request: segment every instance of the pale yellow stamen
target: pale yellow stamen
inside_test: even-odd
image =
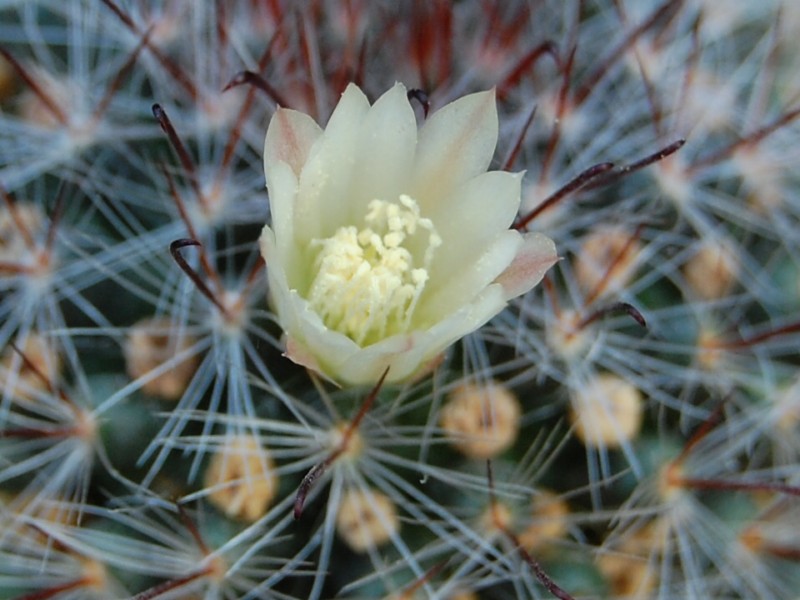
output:
[[[417,202],[407,195],[401,195],[397,202],[376,199],[369,202],[364,229],[358,230],[353,226],[340,227],[330,238],[312,240],[312,248],[320,248],[315,263],[316,275],[311,284],[308,297],[311,307],[319,314],[326,326],[346,335],[361,345],[367,345],[388,336],[408,330],[418,300],[428,280],[430,264],[435,250],[441,243],[441,239],[430,220],[421,216]],[[415,257],[406,245],[418,230],[426,230],[428,237],[421,265],[415,265]]]

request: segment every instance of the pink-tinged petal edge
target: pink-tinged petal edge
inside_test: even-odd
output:
[[[511,264],[494,281],[502,286],[507,300],[515,298],[527,292],[539,283],[543,278],[546,272],[559,260],[554,242],[545,235],[538,233],[529,233],[524,235],[523,244]]]
[[[337,387],[341,387],[340,384],[326,374],[313,354],[306,348],[302,345],[296,342],[292,337],[287,335],[285,341],[285,352],[282,354],[297,365],[304,367]]]
[[[307,161],[310,148],[323,132],[319,125],[309,116],[303,113],[289,109],[278,108],[271,119],[265,140],[264,159],[265,171],[269,183],[271,165],[283,162],[289,165],[298,179],[303,166]]]

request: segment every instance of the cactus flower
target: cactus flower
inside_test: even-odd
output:
[[[524,234],[509,228],[519,210],[522,174],[487,170],[498,139],[498,120],[494,91],[472,94],[456,100],[430,116],[419,129],[404,86],[397,83],[371,106],[363,92],[353,83],[346,88],[324,131],[309,115],[280,107],[272,118],[266,135],[264,161],[272,219],[271,226],[265,226],[259,243],[266,263],[273,309],[286,336],[286,354],[291,360],[344,385],[375,383],[388,366],[387,382],[401,382],[425,371],[449,345],[483,325],[504,308],[509,300],[533,288],[557,259],[554,243],[542,234]]]

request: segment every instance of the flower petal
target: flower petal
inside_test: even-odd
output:
[[[274,238],[269,228],[265,227],[261,237],[261,252],[268,264],[269,289],[273,309],[286,335],[286,356],[294,362],[335,379],[338,378],[335,369],[331,364],[331,356],[339,361],[344,360],[362,350],[356,343],[342,334],[328,329],[322,322],[318,314],[313,311],[306,300],[301,297],[296,290],[288,288],[283,267],[278,260],[270,261],[275,255]]]
[[[341,333],[330,330],[326,327],[319,316],[299,294],[296,289],[290,289],[287,283],[287,275],[276,251],[275,236],[268,226],[264,226],[260,240],[261,252],[267,263],[267,270],[272,307],[287,337],[287,356],[296,363],[323,373],[335,373],[335,369],[330,368],[331,356],[340,361],[362,350],[355,342]]]
[[[294,215],[298,188],[298,184],[293,171],[287,163],[281,162],[272,166],[272,181],[269,192],[269,196],[272,228],[269,233],[274,239],[276,248],[273,257],[267,264],[269,268],[277,262],[285,272],[287,281],[287,289],[296,289],[305,290],[308,286],[308,279],[311,265],[304,261],[306,254],[304,247],[297,245],[294,234]],[[262,241],[262,256],[264,250]]]
[[[297,193],[298,183],[292,168],[286,162],[278,162],[270,167],[269,202],[272,227],[283,261],[288,255],[288,247],[293,241],[293,227],[294,206]]]
[[[506,269],[516,256],[523,242],[521,234],[514,230],[504,230],[487,246],[475,249],[461,245],[462,253],[451,253],[450,260],[440,266],[440,272],[436,278],[432,277],[421,299],[413,320],[414,324],[424,327],[443,319],[461,306],[471,302]]]
[[[354,385],[373,383],[379,379],[386,367],[391,367],[386,377],[386,383],[402,381],[408,378],[419,366],[423,358],[421,354],[422,349],[416,342],[416,334],[403,334],[390,337],[377,344],[363,348],[358,353],[337,361],[333,368],[338,379],[347,384]]]
[[[340,362],[358,354],[362,349],[352,340],[343,334],[326,327],[317,313],[312,310],[307,301],[294,290],[290,290],[287,299],[287,306],[290,314],[286,322],[291,322],[290,326],[283,323],[287,334],[295,345],[297,356],[314,356],[321,373],[328,375],[335,380],[342,380],[335,366]]]
[[[276,241],[276,236],[272,229],[265,225],[259,238],[260,252],[266,264],[269,286],[269,290],[273,305],[273,309],[282,323],[282,317],[286,314],[285,301],[285,296],[289,289],[286,280],[286,276],[280,253]]]
[[[506,304],[503,288],[498,285],[491,285],[480,293],[474,302],[462,307],[429,329],[393,336],[371,346],[361,348],[341,333],[327,329],[304,300],[295,291],[279,291],[273,288],[273,300],[287,334],[287,357],[297,363],[343,384],[354,385],[375,383],[387,366],[391,366],[386,382],[398,382],[408,379],[461,337],[475,330],[502,310]]]
[[[264,158],[264,166],[268,188],[272,185],[272,171],[275,165],[282,163],[289,165],[298,179],[302,169],[308,158],[309,152],[312,146],[321,135],[323,131],[315,121],[306,114],[289,109],[278,108],[271,119],[265,139]]]
[[[498,136],[498,119],[494,90],[469,95],[454,101],[432,115],[419,131],[417,153],[411,194],[419,203],[425,215],[429,206],[446,196],[455,187],[486,170],[494,153]]]
[[[467,304],[427,330],[414,332],[410,334],[393,337],[368,347],[336,365],[336,373],[342,380],[352,384],[361,384],[374,383],[380,376],[387,365],[391,368],[386,378],[387,382],[398,382],[407,380],[423,370],[454,342],[483,325],[502,310],[506,304],[502,288],[496,285],[490,285],[481,292],[474,302]]]
[[[396,200],[400,194],[406,192],[416,150],[417,134],[416,118],[408,100],[405,86],[397,83],[379,98],[370,109],[361,126],[356,159],[358,167],[353,174],[353,186],[349,200],[349,221],[356,224],[362,223],[367,210],[367,204],[374,199]]]
[[[502,311],[507,304],[503,289],[499,285],[491,284],[479,293],[472,301],[453,312],[430,328],[425,334],[432,340],[430,355],[434,357],[462,337],[476,330]]]
[[[538,233],[528,233],[523,236],[524,240],[523,244],[513,261],[508,267],[495,281],[503,287],[507,299],[512,299],[525,293],[531,289],[543,279],[545,273],[559,260],[554,242],[545,235]]]
[[[432,220],[442,240],[442,244],[435,255],[432,276],[438,277],[440,272],[436,264],[436,258],[442,258],[445,262],[449,262],[446,258],[451,252],[456,254],[459,261],[463,259],[463,246],[466,239],[471,248],[484,248],[502,231],[507,230],[512,223],[519,209],[520,201],[522,173],[516,174],[498,171],[493,171],[478,175],[457,188],[447,198],[431,207],[426,216]],[[447,265],[441,272],[446,274],[451,266]]]
[[[313,239],[329,237],[340,227],[349,222],[349,212],[347,208],[351,191],[353,171],[358,165],[356,159],[359,149],[358,145],[362,123],[370,107],[366,97],[357,86],[350,84],[345,90],[330,119],[323,134],[312,148],[299,180],[300,184],[295,209],[295,234],[300,245]]]

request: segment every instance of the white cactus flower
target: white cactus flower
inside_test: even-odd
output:
[[[519,210],[522,174],[487,170],[497,144],[498,120],[494,91],[476,93],[456,100],[429,117],[419,130],[404,85],[396,84],[371,106],[362,91],[353,83],[346,88],[324,131],[308,115],[282,108],[275,112],[266,135],[264,162],[272,219],[260,237],[261,251],[267,265],[272,305],[286,336],[286,354],[292,360],[343,384],[375,383],[388,366],[387,382],[399,382],[422,372],[452,343],[481,326],[503,309],[509,300],[533,288],[557,259],[554,243],[542,234],[524,234],[509,228]]]

